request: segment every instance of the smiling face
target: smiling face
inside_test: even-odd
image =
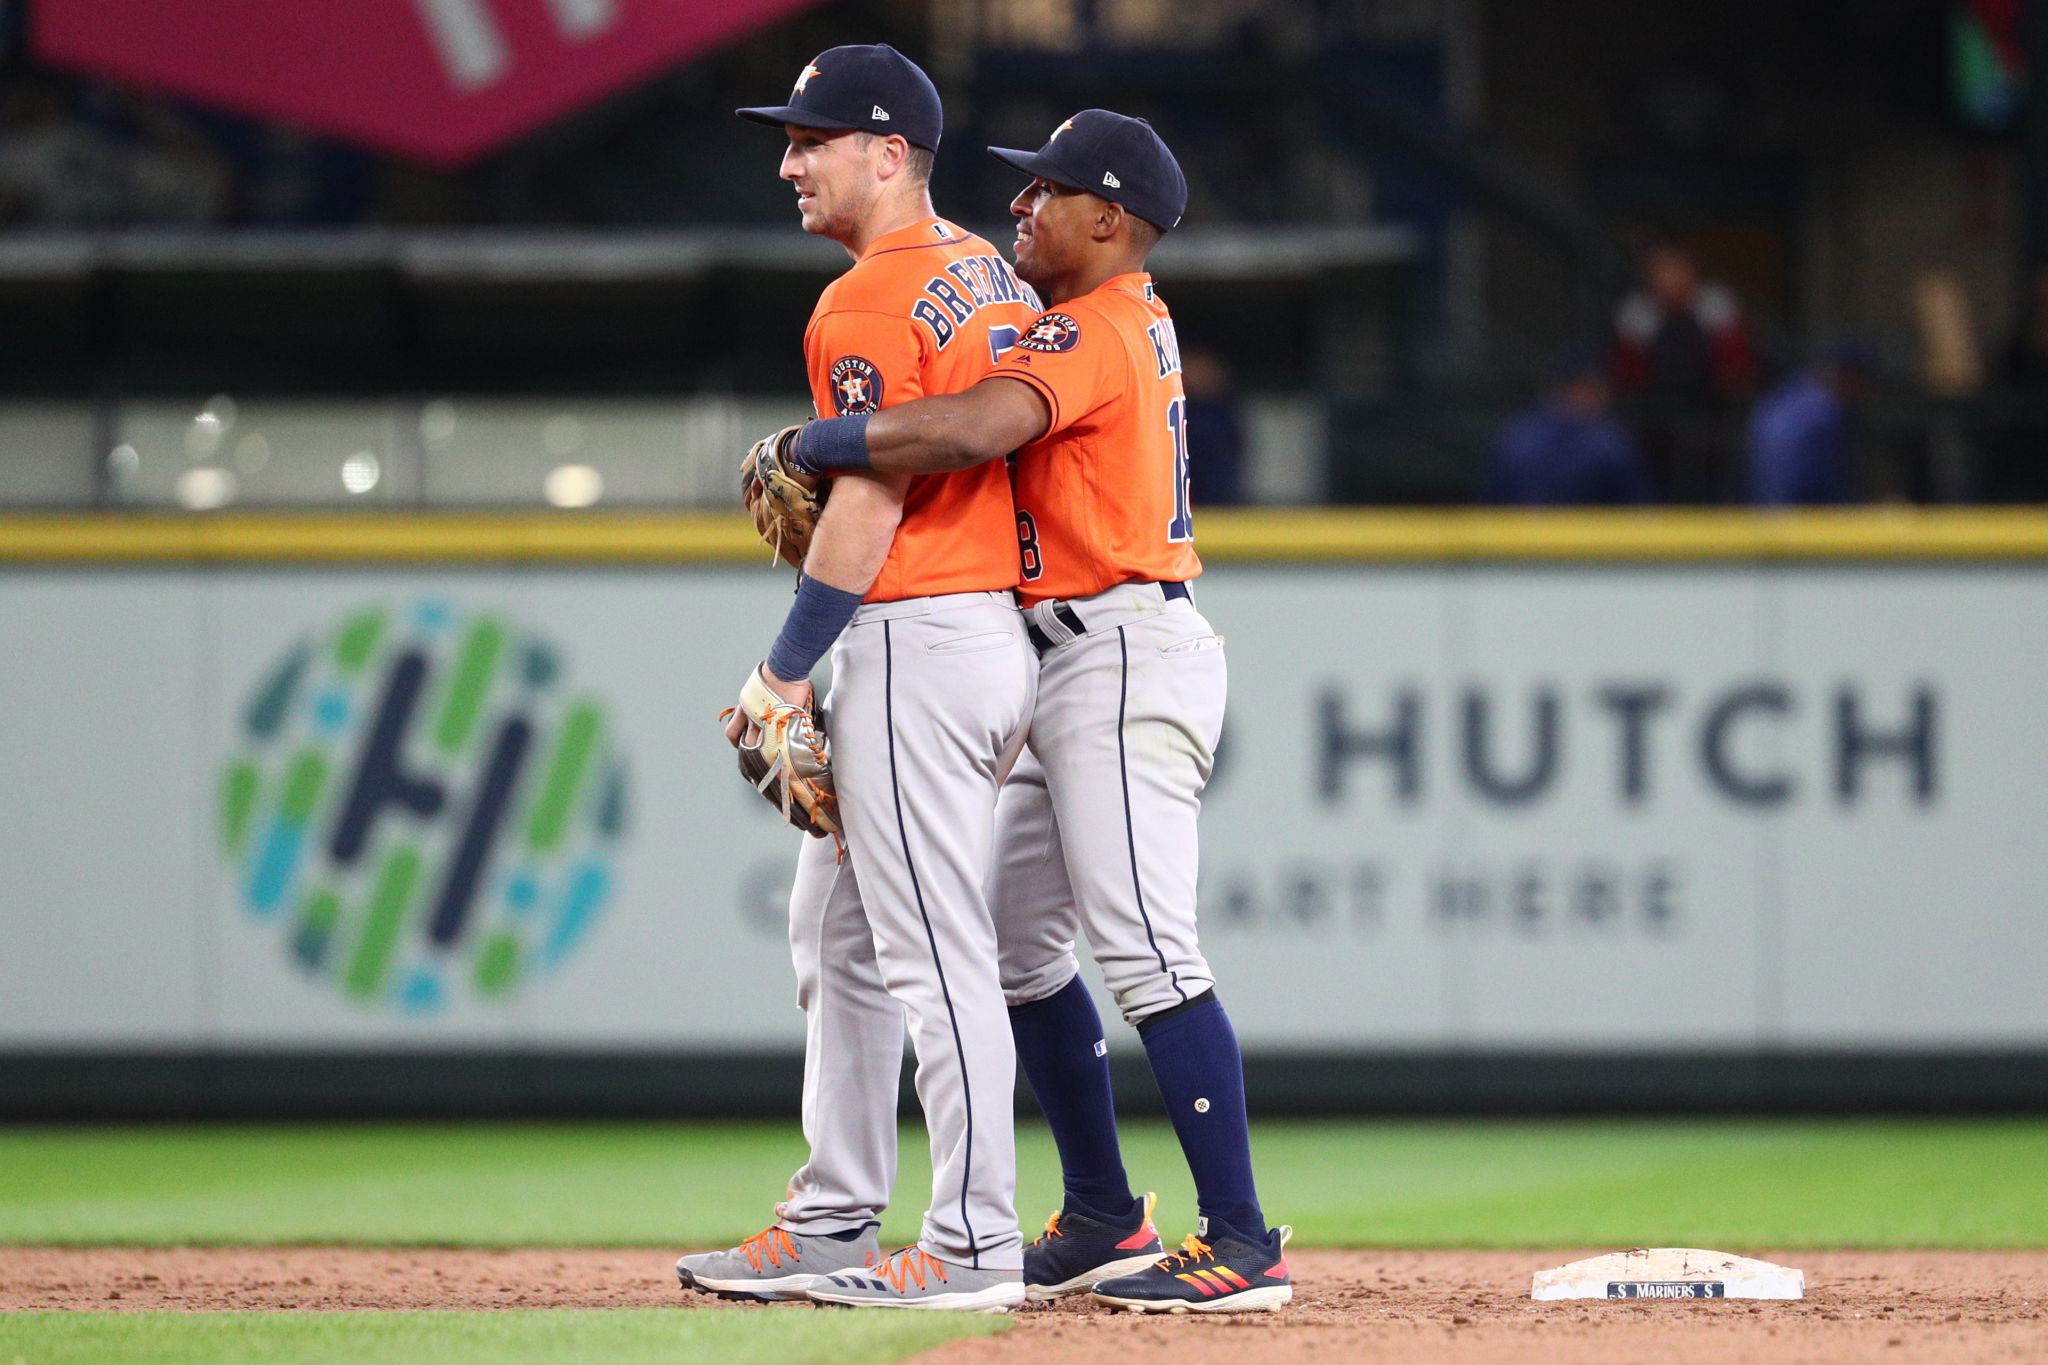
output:
[[[780,177],[795,186],[804,231],[844,242],[856,238],[880,191],[876,153],[883,140],[856,130],[826,130],[784,125],[790,142],[781,163]]]
[[[1093,194],[1039,178],[1026,187],[1009,206],[1017,221],[1014,253],[1016,272],[1042,294],[1047,292],[1053,283],[1076,273],[1085,266],[1086,250],[1093,237],[1093,223],[1103,203]]]

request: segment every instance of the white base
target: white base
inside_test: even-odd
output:
[[[1804,1298],[1804,1271],[1727,1253],[1693,1248],[1641,1248],[1589,1258],[1535,1274],[1532,1284],[1533,1300],[1604,1299],[1683,1299],[1716,1298],[1787,1300]]]

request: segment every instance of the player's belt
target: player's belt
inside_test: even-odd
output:
[[[1052,604],[1051,613],[1074,637],[1086,634],[1086,627],[1079,616],[1065,600]],[[1028,636],[1035,649],[1042,654],[1055,647],[1057,643],[1027,616],[1026,620]],[[1186,582],[1158,582],[1164,597],[1169,600],[1193,600]]]

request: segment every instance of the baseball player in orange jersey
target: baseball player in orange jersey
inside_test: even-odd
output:
[[[1227,683],[1222,642],[1196,609],[1187,583],[1201,571],[1193,546],[1179,350],[1171,318],[1142,268],[1151,246],[1181,218],[1187,191],[1177,163],[1146,122],[1090,109],[1063,123],[1039,152],[990,150],[1034,179],[1015,201],[1017,270],[1050,304],[986,378],[964,392],[808,424],[793,443],[792,458],[809,469],[929,473],[974,468],[1015,450],[1016,524],[1022,552],[1020,595],[1041,665],[1030,752],[1005,788],[998,814],[999,870],[992,896],[1017,1057],[1047,1115],[1062,1157],[1066,1202],[1025,1256],[1027,1282],[1036,1296],[1092,1287],[1098,1301],[1134,1310],[1229,1312],[1279,1308],[1293,1295],[1283,1249],[1291,1230],[1268,1228],[1253,1183],[1239,1048],[1196,942],[1197,813],[1222,721]],[[1078,977],[1072,949],[1083,929],[1123,1014],[1138,1029],[1195,1180],[1201,1219],[1180,1251],[1130,1272],[1131,1251],[1148,1233],[1149,1202],[1133,1199],[1119,1153],[1099,1019]]]
[[[804,1122],[812,1158],[793,1178],[775,1224],[737,1249],[681,1259],[677,1274],[687,1286],[750,1297],[804,1297],[860,1306],[1002,1310],[1023,1301],[1011,1122],[1015,1075],[986,886],[998,787],[1022,745],[1037,669],[1012,591],[1019,575],[1009,475],[997,462],[959,472],[916,476],[863,473],[836,479],[805,560],[795,604],[759,675],[782,698],[806,700],[810,670],[829,646],[833,662],[830,726],[846,861],[824,840],[805,840],[792,897],[791,941],[807,1028]],[[891,47],[833,48],[806,66],[787,105],[739,112],[788,131],[781,175],[795,186],[806,230],[841,241],[856,263],[823,293],[805,334],[806,362],[818,411],[857,415],[974,383],[1036,314],[1036,300],[990,243],[934,216],[925,182],[942,123],[937,93],[924,73]],[[918,1062],[917,1087],[932,1142],[933,1192],[919,1243],[887,1258],[877,1254],[874,1230],[895,1175],[895,1097],[906,1013]]]

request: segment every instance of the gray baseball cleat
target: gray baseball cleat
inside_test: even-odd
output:
[[[675,1265],[680,1285],[722,1298],[765,1301],[802,1300],[814,1281],[830,1273],[868,1267],[881,1260],[875,1223],[848,1232],[832,1234],[802,1234],[773,1225],[731,1249],[683,1256]]]
[[[843,1272],[819,1277],[807,1295],[815,1303],[854,1307],[941,1310],[987,1313],[1007,1313],[1024,1302],[1026,1293],[1021,1270],[983,1270],[943,1260],[914,1245],[892,1255],[868,1270]]]

